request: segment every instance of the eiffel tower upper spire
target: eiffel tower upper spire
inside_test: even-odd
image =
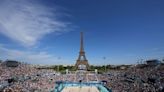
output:
[[[84,52],[83,39],[83,32],[81,32],[81,37],[80,41],[81,39],[80,48],[80,52]]]
[[[83,39],[83,32],[81,32],[80,37],[80,50],[78,60],[86,60],[84,48]]]

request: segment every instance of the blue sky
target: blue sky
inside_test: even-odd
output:
[[[90,64],[100,65],[105,64],[134,64],[138,61],[142,59],[160,59],[164,58],[164,15],[164,1],[160,0],[68,0],[2,0],[0,2],[0,59],[4,60],[8,59],[12,59],[30,63],[35,64],[74,64],[78,56],[80,39],[80,32],[83,31],[84,33],[84,41],[86,56]],[[104,61],[103,57],[107,57]]]

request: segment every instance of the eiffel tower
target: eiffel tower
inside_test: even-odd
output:
[[[76,62],[75,67],[77,70],[88,70],[89,68],[88,60],[86,58],[84,49],[83,44],[83,32],[81,32],[81,37],[80,42],[81,40],[80,45],[80,50],[78,58]]]

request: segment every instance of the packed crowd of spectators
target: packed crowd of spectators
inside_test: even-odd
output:
[[[35,68],[30,65],[26,64],[20,64],[19,66],[15,67],[8,67],[0,64],[0,92],[50,92],[54,87],[54,82],[53,77],[54,71],[50,70],[39,70]]]
[[[164,92],[164,75],[163,66],[149,67],[143,67],[141,68],[136,66],[129,68],[125,70],[111,70],[104,74],[99,74],[86,72],[82,73],[81,72],[77,72],[66,74],[61,74],[57,73],[53,70],[49,69],[38,69],[33,66],[26,64],[21,63],[16,67],[9,67],[5,66],[0,63],[0,92],[53,92],[54,90],[56,80],[57,81],[67,81],[76,82],[83,81],[81,82],[98,81],[106,81],[109,88],[112,89],[112,92]]]
[[[106,74],[99,76],[99,80],[100,79],[108,81],[108,87],[112,89],[112,92],[164,92],[164,73],[163,66],[153,66],[139,67],[135,66],[135,67],[130,68],[126,70],[112,70],[107,74]]]

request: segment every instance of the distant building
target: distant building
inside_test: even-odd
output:
[[[12,60],[5,60],[7,61],[3,62],[3,66],[4,65],[8,67],[17,67],[20,63],[18,61]]]
[[[159,60],[155,59],[151,60],[147,60],[146,63],[146,64],[151,66],[158,65],[161,63]]]
[[[121,65],[120,69],[123,70],[127,68],[128,67],[122,66]]]

